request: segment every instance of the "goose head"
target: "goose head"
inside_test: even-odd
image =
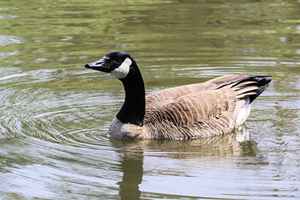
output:
[[[86,68],[95,70],[111,74],[118,79],[122,79],[126,78],[128,74],[132,71],[135,65],[133,65],[134,61],[128,53],[124,52],[112,52],[107,54],[100,59],[94,62],[86,64],[85,66]]]

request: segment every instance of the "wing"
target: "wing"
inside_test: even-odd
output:
[[[163,138],[178,140],[193,139],[225,134],[232,131],[234,127],[234,112],[236,104],[236,96],[229,87],[216,90],[209,90],[201,91],[181,96],[175,99],[170,99],[161,104],[159,102],[150,106],[146,107],[146,111],[144,124],[148,129],[150,137],[158,139]]]
[[[170,103],[176,99],[180,97],[195,93],[198,93],[202,91],[210,90],[214,90],[233,83],[244,79],[249,76],[246,75],[236,74],[234,75],[227,75],[220,77],[215,78],[205,82],[192,84],[181,86],[165,89],[155,92],[149,94],[146,98],[146,104],[150,106],[158,106],[158,104],[161,106],[166,105]]]

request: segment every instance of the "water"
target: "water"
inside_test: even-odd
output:
[[[72,0],[44,1],[1,0],[0,6],[0,200],[27,199],[205,199],[300,199],[300,50],[300,2],[287,0],[263,1],[220,1],[151,0],[105,1]],[[123,142],[111,140],[106,133],[112,119],[123,102],[123,92],[119,82],[104,74],[84,69],[83,65],[98,58],[111,50],[129,51],[139,63],[148,92],[174,86],[202,81],[225,74],[240,73],[273,75],[274,81],[255,103],[247,123],[247,129],[251,135],[250,141],[239,143],[234,135],[205,141],[181,142]]]

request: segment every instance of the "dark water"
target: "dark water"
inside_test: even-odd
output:
[[[0,194],[0,199],[54,199],[217,199],[300,199],[300,28],[300,1],[267,0],[263,1],[243,0],[239,1],[173,0],[125,0],[121,1],[71,0],[44,1],[0,0]],[[235,135],[199,142],[123,142],[111,140],[106,133],[112,118],[122,104],[123,92],[119,82],[103,74],[87,70],[82,67],[85,63],[95,60],[110,50],[121,50],[130,52],[137,60],[140,65],[148,91],[202,81],[221,75],[235,73],[262,74],[272,75],[274,80],[270,86],[255,103],[247,124],[251,137],[250,141],[239,143]]]

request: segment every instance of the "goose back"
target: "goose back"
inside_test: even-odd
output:
[[[146,110],[144,122],[145,129],[144,134],[144,138],[181,140],[202,138],[226,134],[232,132],[234,128],[241,125],[247,118],[250,112],[250,104],[265,88],[271,80],[269,77],[240,75],[230,75],[216,78],[203,83],[187,85],[164,90],[146,96]]]

